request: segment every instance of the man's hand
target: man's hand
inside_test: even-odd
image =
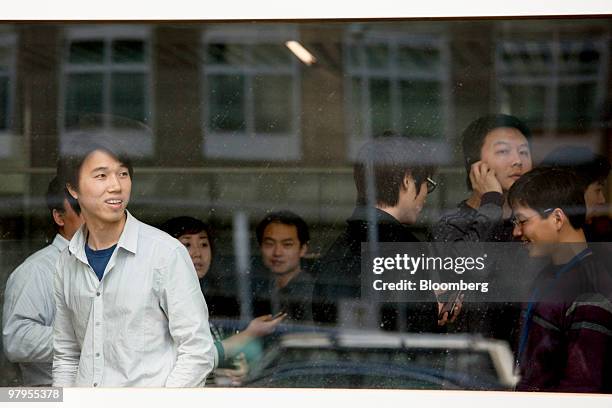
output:
[[[244,331],[249,335],[256,338],[262,337],[272,333],[287,315],[286,313],[282,313],[276,316],[268,315],[260,316],[252,320]]]
[[[244,353],[240,353],[234,360],[233,364],[235,368],[231,369],[228,368],[226,369],[219,368],[215,370],[215,382],[219,385],[226,385],[239,386],[246,377],[250,369],[250,367]]]
[[[461,294],[457,300],[453,311],[451,316],[449,316],[449,312],[444,312],[440,319],[440,314],[445,304],[445,303],[438,302],[438,325],[443,326],[447,324],[447,323],[451,323],[455,322],[461,311],[464,297],[464,294]]]
[[[495,171],[482,161],[478,161],[471,166],[471,170],[469,176],[473,190],[479,197],[488,192],[497,192],[502,193],[502,188],[500,183],[496,177]]]

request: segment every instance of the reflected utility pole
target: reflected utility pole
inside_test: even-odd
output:
[[[249,321],[253,318],[252,305],[252,297],[249,266],[250,254],[248,218],[245,212],[241,211],[237,211],[233,217],[233,242],[235,258],[235,263],[238,275],[238,285],[240,304],[240,317],[242,321]]]

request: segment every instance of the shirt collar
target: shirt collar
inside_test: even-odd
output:
[[[60,234],[58,232],[55,237],[51,244],[55,247],[61,252],[69,245],[69,241]]]
[[[138,237],[139,233],[139,221],[135,218],[126,210],[127,217],[126,218],[126,223],[118,241],[117,246],[135,254],[137,250]],[[69,244],[69,251],[84,263],[88,263],[85,251],[85,247],[87,232],[86,224],[83,224],[75,234]]]

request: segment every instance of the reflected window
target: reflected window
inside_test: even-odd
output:
[[[496,60],[498,100],[502,111],[523,118],[533,131],[552,134],[569,132],[574,133],[588,132],[596,126],[605,91],[605,42],[601,40],[575,40],[559,39],[551,41],[502,41],[497,45]]]
[[[14,153],[14,146],[15,140],[11,133],[13,104],[14,106],[15,70],[16,39],[14,33],[4,33],[0,32],[0,157],[5,158],[11,157]]]
[[[62,97],[62,150],[68,149],[82,136],[79,132],[86,131],[88,135],[104,134],[109,137],[117,137],[124,140],[127,152],[142,155],[152,155],[153,145],[151,133],[145,130],[147,123],[151,123],[151,72],[149,31],[148,27],[89,26],[68,28],[66,34],[64,53]]]
[[[203,34],[203,98],[205,105],[203,111],[204,137],[203,154],[208,157],[247,159],[299,159],[301,155],[299,139],[300,86],[299,61],[285,45],[286,41],[299,39],[297,29],[284,25],[248,27],[233,25],[209,27]]]
[[[442,139],[447,135],[449,127],[450,91],[449,87],[450,69],[450,55],[447,39],[441,35],[413,35],[405,33],[379,31],[364,31],[363,26],[356,25],[348,29],[345,41],[345,63],[347,72],[345,89],[350,102],[347,106],[348,129],[351,135],[349,146],[349,157],[355,157],[358,149],[365,141],[391,129],[410,136]]]

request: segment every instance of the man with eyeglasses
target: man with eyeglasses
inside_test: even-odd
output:
[[[612,393],[612,279],[598,258],[588,246],[583,229],[586,213],[584,190],[580,179],[571,171],[556,168],[540,168],[527,173],[514,184],[509,191],[508,200],[514,213],[514,224],[513,235],[524,243],[530,257],[549,258],[550,264],[540,272],[534,282],[523,314],[517,360],[521,378],[517,386],[519,391],[550,391]]]
[[[360,151],[353,170],[354,179],[357,192],[357,203],[352,215],[346,222],[344,230],[313,268],[317,277],[313,294],[313,316],[315,321],[323,323],[336,323],[343,312],[339,309],[343,299],[359,301],[361,280],[361,244],[370,242],[419,242],[418,238],[414,235],[409,226],[415,224],[429,194],[437,185],[431,177],[434,172],[432,149],[425,142],[412,140],[390,132],[365,144]],[[434,297],[432,302],[421,305],[417,311],[408,317],[408,330],[435,331],[437,326],[437,312]],[[378,327],[392,331],[398,312],[396,305],[383,306]]]

